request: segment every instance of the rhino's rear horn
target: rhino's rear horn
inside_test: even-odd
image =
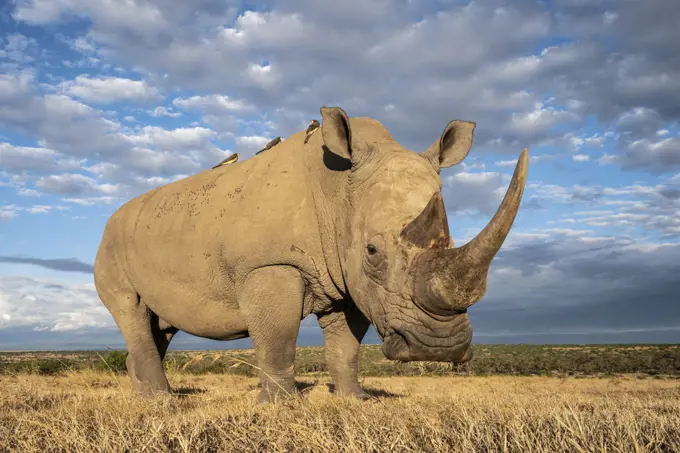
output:
[[[447,246],[450,240],[449,229],[443,200],[440,192],[435,192],[422,212],[413,220],[404,227],[400,235],[402,239],[420,248],[429,248]]]

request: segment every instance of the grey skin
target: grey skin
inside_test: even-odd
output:
[[[383,341],[382,350],[387,359],[406,361],[424,360],[453,362],[469,360],[472,332],[466,309],[484,295],[489,264],[507,235],[518,210],[526,178],[527,152],[523,150],[507,193],[497,213],[481,233],[462,248],[453,247],[441,193],[440,169],[460,163],[470,150],[475,123],[453,120],[427,150],[419,154],[401,147],[378,121],[368,118],[349,118],[341,108],[321,107],[321,133],[313,134],[305,145],[303,130],[277,145],[277,153],[263,153],[245,161],[212,169],[155,189],[124,204],[108,220],[95,262],[95,283],[100,298],[111,313],[126,342],[129,353],[127,365],[134,391],[144,394],[171,391],[161,363],[173,335],[178,331],[222,341],[251,336],[261,372],[261,402],[294,392],[295,346],[301,320],[314,312],[323,331],[327,363],[337,394],[364,397],[357,378],[359,346],[371,322]]]

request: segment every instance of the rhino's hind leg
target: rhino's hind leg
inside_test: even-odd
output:
[[[162,363],[172,339],[178,331],[178,329],[170,325],[155,314],[147,309],[150,315],[149,319],[152,336],[161,362]],[[135,365],[135,361],[131,353],[126,360],[126,366],[133,385],[133,390],[139,393],[149,393],[146,388],[147,386],[138,371]],[[160,391],[170,391],[169,384],[165,390]],[[139,302],[143,305],[143,300]]]
[[[345,301],[338,309],[327,313],[318,314],[319,324],[323,331],[325,347],[326,361],[335,388],[334,393],[341,396],[352,396],[364,399],[369,397],[361,388],[358,381],[358,355],[361,342],[370,325],[369,321],[352,301]]]
[[[171,341],[174,336],[179,330],[160,318],[154,313],[152,313],[150,318],[153,337],[160,356],[161,362],[164,359]]]
[[[152,313],[135,292],[116,293],[115,297],[106,296],[105,304],[111,312],[113,317],[125,340],[129,354],[125,364],[132,383],[133,392],[144,395],[156,393],[168,393],[170,389],[162,364],[162,360],[174,332],[167,329],[163,332],[158,327],[158,317]],[[154,320],[156,325],[153,329]]]
[[[294,364],[297,336],[299,331],[305,287],[300,272],[290,266],[266,266],[250,273],[245,283],[239,301],[239,307],[246,320],[249,334],[252,339],[260,372],[261,390],[258,400],[264,402],[275,400],[282,396],[292,395],[295,391]]]

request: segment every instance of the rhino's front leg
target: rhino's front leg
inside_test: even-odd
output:
[[[352,301],[346,301],[339,310],[318,315],[320,325],[323,331],[327,366],[330,372],[335,388],[335,394],[355,396],[361,398],[369,397],[361,388],[358,381],[358,355],[361,342],[370,325],[369,321],[359,310]]]
[[[247,323],[249,334],[252,339],[260,372],[261,385],[262,389],[258,398],[260,402],[267,402],[295,393],[294,368],[294,361],[296,349],[296,341],[301,321],[302,306],[304,294],[304,282],[299,272],[290,266],[269,266],[252,271],[246,280],[239,302],[240,310],[245,317]]]

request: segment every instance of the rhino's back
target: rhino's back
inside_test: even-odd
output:
[[[162,312],[161,305],[172,301],[193,306],[193,310],[200,310],[196,303],[212,304],[216,301],[235,306],[237,286],[253,268],[274,264],[290,264],[312,272],[316,253],[321,253],[313,202],[304,178],[304,164],[297,154],[296,141],[302,144],[303,134],[296,134],[276,147],[250,159],[197,174],[156,189],[125,203],[114,216],[121,228],[121,247],[125,248],[126,264],[131,283],[153,311]]]

